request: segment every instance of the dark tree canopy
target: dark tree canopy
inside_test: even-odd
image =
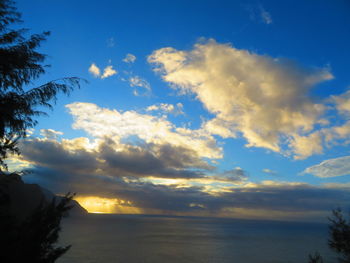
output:
[[[313,255],[309,255],[309,259],[308,263],[324,263],[322,256],[317,252]]]
[[[58,202],[55,198],[49,203],[43,201],[39,207],[27,218],[22,222],[18,222],[9,212],[11,203],[6,199],[10,198],[5,194],[0,192],[0,262],[7,263],[29,262],[38,263],[53,263],[68,250],[71,246],[63,246],[65,247],[56,246],[61,228],[60,224],[62,217],[72,208],[69,204],[74,195],[68,194]]]
[[[350,263],[350,217],[347,221],[344,217],[340,209],[335,209],[337,210],[333,210],[333,216],[329,219],[331,223],[330,228],[330,238],[328,242],[329,247],[339,255],[338,260],[342,263]]]
[[[46,114],[42,108],[52,108],[52,103],[55,103],[58,93],[61,92],[68,95],[74,88],[79,88],[81,79],[73,77],[58,79],[39,86],[33,83],[43,74],[48,66],[44,64],[47,55],[38,52],[39,45],[48,37],[49,32],[30,35],[28,29],[12,29],[14,24],[21,23],[21,16],[12,0],[0,0],[0,178],[0,225],[0,263],[30,262],[41,263],[52,263],[68,250],[70,246],[62,247],[56,246],[59,235],[61,219],[71,207],[69,203],[73,196],[69,194],[62,198],[59,202],[54,199],[51,203],[43,199],[41,204],[26,220],[19,220],[11,212],[12,204],[8,184],[8,180],[21,180],[18,173],[10,174],[7,170],[5,160],[12,154],[20,154],[18,147],[18,140],[26,137],[26,131],[37,124],[36,117]]]
[[[328,218],[330,222],[329,229],[329,236],[328,245],[333,251],[337,253],[338,257],[338,263],[350,263],[350,216],[347,221],[344,217],[341,209],[336,209],[332,211],[332,216]],[[309,255],[309,263],[324,263],[323,259],[318,252],[313,255]]]
[[[37,51],[41,44],[48,36],[50,32],[45,32],[38,34],[28,35],[28,29],[11,29],[12,24],[21,22],[21,15],[16,9],[12,0],[0,0],[0,169],[6,168],[4,161],[7,157],[9,153],[20,153],[17,144],[17,140],[26,136],[26,129],[34,127],[37,123],[34,117],[47,114],[38,108],[43,107],[51,109],[58,93],[69,94],[75,88],[80,86],[81,78],[73,77],[58,79],[33,88],[33,81],[38,79],[45,71],[48,65],[43,64],[47,56]]]

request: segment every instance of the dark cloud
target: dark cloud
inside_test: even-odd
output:
[[[97,196],[127,200],[131,201],[135,206],[140,208],[146,213],[152,213],[155,211],[166,214],[182,214],[214,216],[220,216],[226,208],[234,208],[255,210],[278,211],[282,213],[303,213],[306,215],[313,212],[322,212],[326,215],[333,209],[337,207],[346,207],[350,199],[350,193],[349,189],[341,189],[314,187],[306,184],[296,185],[257,185],[253,187],[245,187],[235,188],[230,191],[214,194],[206,193],[204,187],[182,187],[178,185],[156,185],[152,183],[139,180],[128,181],[121,178],[88,174],[84,175],[78,174],[67,174],[61,171],[56,171],[51,169],[38,167],[32,171],[33,173],[25,177],[25,181],[38,183],[49,189],[57,193],[64,193],[68,191],[76,192],[80,195]],[[325,218],[313,218],[317,220],[327,219]],[[270,217],[267,211],[266,217]]]
[[[244,170],[237,168],[221,173],[213,174],[212,168],[193,155],[190,150],[164,145],[124,145],[120,150],[116,151],[117,144],[106,141],[94,150],[85,150],[78,147],[70,150],[65,144],[52,140],[33,139],[22,144],[22,153],[24,158],[34,163],[31,173],[25,176],[25,181],[32,183],[37,183],[57,193],[75,192],[82,196],[97,196],[109,198],[116,198],[129,201],[136,207],[141,208],[144,213],[154,213],[194,215],[221,216],[226,209],[247,209],[251,211],[257,211],[266,210],[266,218],[272,210],[288,214],[321,212],[325,214],[337,207],[345,207],[349,204],[350,196],[350,190],[345,188],[317,187],[306,184],[268,182],[257,184],[248,183],[248,176]],[[169,185],[156,184],[143,179],[149,175],[167,178],[181,178],[182,183]],[[218,191],[211,192],[206,183],[201,183],[201,180],[212,180],[211,187],[219,184]],[[185,179],[194,180],[200,180],[195,184],[182,184]],[[222,192],[220,184],[228,184]],[[242,184],[232,188],[232,184]],[[236,211],[230,214],[235,216]]]
[[[31,140],[23,141],[20,146],[21,150],[22,158],[28,161],[35,163],[36,166],[58,169],[63,171],[70,172],[77,174],[82,174],[94,172],[99,166],[99,162],[96,157],[96,151],[89,152],[84,149],[75,149],[74,151],[70,151],[64,148],[62,144],[54,140],[44,140],[35,138]]]
[[[199,158],[194,151],[181,147],[177,147],[165,144],[161,145],[152,144],[134,145],[123,144],[119,145],[111,140],[106,140],[100,144],[98,148],[89,150],[76,146],[72,143],[68,146],[63,142],[52,140],[34,138],[23,142],[21,148],[23,159],[35,163],[36,166],[51,168],[58,171],[63,171],[73,174],[84,174],[95,173],[105,175],[120,177],[128,176],[131,177],[145,177],[149,176],[167,178],[198,178],[203,176],[203,171],[210,170],[214,168]]]
[[[105,171],[115,172],[117,171],[125,176],[136,176],[141,177],[146,176],[150,176],[166,178],[191,178],[202,177],[202,173],[201,170],[209,170],[213,168],[199,158],[194,151],[181,147],[177,147],[167,144],[160,145],[152,144],[145,144],[136,146],[132,145],[125,145],[122,151],[115,151],[115,144],[112,142],[101,144],[99,151],[101,157],[105,162]]]
[[[220,175],[220,180],[231,182],[237,182],[237,183],[245,181],[248,179],[248,175],[246,171],[238,167],[231,170],[226,171]]]
[[[318,187],[314,187],[306,184],[293,186],[283,185],[268,186],[260,185],[255,187],[236,189],[231,193],[224,193],[221,197],[224,202],[236,207],[256,209],[270,209],[284,211],[313,211],[324,210],[329,211],[338,206],[347,206],[350,199],[350,191],[346,190],[334,189]]]

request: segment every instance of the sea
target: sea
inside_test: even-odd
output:
[[[183,263],[297,263],[308,262],[308,255],[318,251],[324,258],[326,263],[336,262],[336,255],[331,252],[327,246],[328,230],[327,224],[315,223],[287,222],[214,218],[182,217],[135,215],[89,214],[89,216],[63,219],[63,229],[60,236],[60,245],[72,245],[69,251],[56,262],[63,263]]]

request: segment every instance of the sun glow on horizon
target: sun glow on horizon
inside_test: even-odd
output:
[[[113,214],[113,213],[118,214],[141,214],[142,212],[140,208],[133,206],[131,201],[114,198],[107,198],[95,196],[79,196],[75,198],[78,203],[90,213]]]

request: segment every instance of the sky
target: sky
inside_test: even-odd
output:
[[[349,208],[350,194],[350,76],[348,72],[350,57],[350,3],[345,0],[299,1],[113,1],[20,0],[17,5],[24,21],[21,26],[29,28],[32,34],[50,30],[51,34],[39,51],[47,55],[47,74],[33,82],[33,86],[64,77],[77,76],[88,81],[68,97],[61,95],[49,117],[39,117],[39,123],[21,143],[22,156],[12,160],[14,166],[32,170],[24,179],[28,182],[39,184],[58,194],[76,192],[78,201],[91,212],[114,213],[132,213],[250,218],[281,220],[322,220],[336,207]]]

